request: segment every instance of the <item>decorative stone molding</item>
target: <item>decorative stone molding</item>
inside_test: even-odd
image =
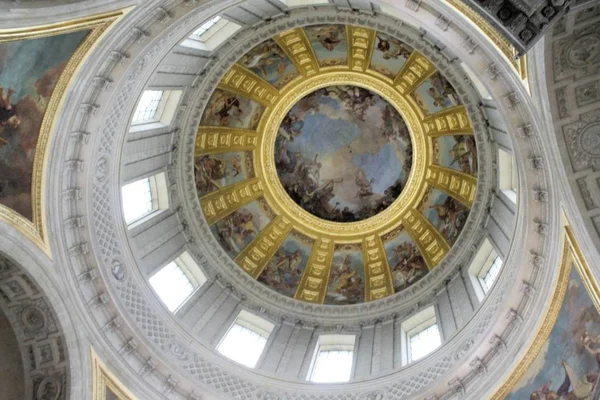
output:
[[[52,306],[52,302],[47,298],[42,290],[26,272],[13,261],[4,255],[0,255],[0,307],[11,323],[21,350],[26,377],[25,385],[27,398],[41,400],[49,398],[57,400],[69,398],[70,387],[69,356],[66,340]]]
[[[543,35],[569,8],[572,0],[543,0],[539,1],[527,0],[490,0],[484,1],[466,0],[465,2],[474,10],[493,25],[503,37],[507,40],[518,50],[521,55],[525,54]]]

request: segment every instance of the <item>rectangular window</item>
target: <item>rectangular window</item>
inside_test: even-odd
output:
[[[296,7],[313,5],[328,4],[330,0],[278,0],[282,3],[288,6],[289,7]]]
[[[133,116],[130,131],[135,131],[158,128],[170,125],[176,113],[179,102],[182,95],[182,90],[145,90],[139,101]]]
[[[126,222],[130,224],[138,220],[144,216],[154,211],[156,203],[152,193],[150,178],[145,178],[129,184],[122,187],[123,209]]]
[[[402,364],[405,365],[418,360],[429,354],[441,345],[441,338],[434,307],[430,306],[417,314],[409,318],[401,324],[401,332],[402,336],[401,340],[402,348]]]
[[[309,374],[307,380],[317,383],[327,383],[346,382],[350,380],[352,371],[355,335],[320,335],[318,340]]]
[[[206,281],[206,277],[189,254],[186,252],[162,268],[149,279],[151,285],[161,300],[167,307],[172,312],[176,311],[190,296],[195,290],[203,285]]]
[[[502,264],[502,260],[496,252],[490,241],[486,238],[481,244],[469,267],[469,275],[471,279],[472,286],[479,300],[482,301],[486,293],[490,290],[500,271]]]
[[[216,24],[222,19],[220,15],[215,17],[204,24],[192,34],[200,39],[198,40],[204,40],[206,39],[201,36],[204,34],[208,31]]]
[[[481,280],[482,280],[482,285],[486,294],[490,290],[498,275],[502,264],[502,260],[497,255],[492,264]]]
[[[160,104],[163,97],[164,92],[156,90],[147,90],[143,92],[143,93],[139,101],[132,120],[132,123],[139,123],[151,121],[157,121],[156,117],[158,113]]]
[[[514,203],[516,203],[517,199],[518,175],[515,161],[513,155],[499,147],[498,149],[498,175],[499,183],[498,181],[499,189]]]
[[[242,310],[217,347],[217,351],[232,360],[253,369],[260,358],[274,325],[268,321],[244,310]]]
[[[125,221],[130,227],[156,211],[168,208],[168,197],[166,183],[166,178],[163,172],[159,174],[138,180],[123,186],[122,191],[123,210]]]
[[[202,25],[196,30],[185,40],[181,44],[182,46],[205,51],[210,51],[214,50],[222,44],[229,38],[235,34],[242,26],[238,24],[220,16],[216,16]]]
[[[410,344],[410,355],[409,362],[413,362],[422,358],[430,353],[441,345],[441,340],[437,324],[434,318],[427,321],[421,328],[421,330],[411,334],[409,332]]]

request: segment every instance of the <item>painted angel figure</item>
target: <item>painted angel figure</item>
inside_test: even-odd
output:
[[[333,51],[342,41],[339,36],[339,30],[337,26],[328,26],[322,28],[318,30],[316,34],[316,38],[323,47],[329,51]]]

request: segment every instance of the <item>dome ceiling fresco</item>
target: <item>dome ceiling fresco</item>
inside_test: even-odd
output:
[[[313,92],[294,105],[281,124],[275,143],[275,160],[277,173],[288,195],[305,210],[322,219],[340,222],[350,222],[364,220],[387,208],[398,197],[408,178],[412,162],[412,144],[408,128],[396,110],[380,96],[365,89],[354,86],[345,85],[327,87]]]
[[[301,301],[334,305],[354,304],[383,298],[411,286],[438,265],[459,238],[476,193],[477,151],[469,118],[457,92],[428,59],[408,45],[385,34],[358,26],[316,25],[284,32],[252,48],[227,72],[212,95],[202,117],[196,142],[195,168],[197,193],[207,222],[224,251],[249,275],[281,294]]]

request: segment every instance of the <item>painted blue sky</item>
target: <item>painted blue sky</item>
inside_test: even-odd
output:
[[[394,147],[391,143],[387,143],[378,153],[366,153],[358,154],[353,157],[352,162],[358,167],[363,169],[367,178],[374,180],[373,187],[375,193],[383,193],[389,187],[395,183],[398,178],[402,173],[402,163],[398,158]]]
[[[89,31],[85,30],[38,39],[17,41],[0,44],[0,83],[5,89],[14,88],[13,102],[26,95],[38,98],[34,86],[35,82],[52,68],[70,59],[72,55]]]
[[[296,137],[293,142],[287,144],[288,149],[292,151],[300,151],[305,155],[333,153],[342,147],[349,145],[361,135],[361,131],[358,125],[350,121],[339,119],[333,119],[329,116],[318,113],[314,114],[306,114],[304,121],[304,126],[302,130],[302,134]]]

